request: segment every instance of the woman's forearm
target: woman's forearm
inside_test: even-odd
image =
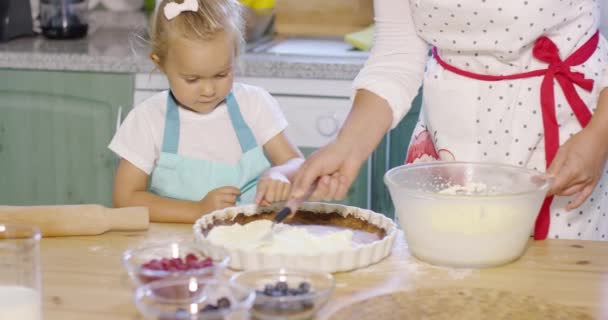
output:
[[[353,106],[347,118],[338,135],[337,139],[339,143],[349,146],[353,152],[353,156],[361,161],[365,161],[382,139],[391,126],[393,115],[388,102],[377,95],[369,91],[361,89],[357,91],[354,100]]]

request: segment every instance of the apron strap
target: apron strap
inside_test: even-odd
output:
[[[178,149],[180,125],[179,116],[179,109],[175,100],[171,92],[169,91],[167,102],[167,106],[164,132],[162,148],[162,152],[168,153],[177,154]],[[230,118],[243,152],[244,153],[257,147],[257,143],[253,135],[251,130],[244,120],[240,110],[240,108],[232,92],[230,92],[226,98],[227,107]]]
[[[179,118],[179,114],[177,105],[172,93],[169,90],[167,101],[167,107],[166,112],[164,132],[162,148],[162,152],[168,153],[177,154],[179,138],[180,125]]]
[[[257,143],[255,139],[251,130],[244,120],[238,104],[232,92],[231,92],[226,96],[226,101],[229,115],[234,129],[237,135],[243,153],[247,153],[246,152],[257,147]]]

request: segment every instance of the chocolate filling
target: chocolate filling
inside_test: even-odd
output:
[[[305,210],[301,210],[291,217],[287,218],[283,223],[307,228],[311,233],[318,234],[323,234],[333,230],[339,230],[350,229],[354,232],[353,241],[360,244],[368,243],[382,239],[386,236],[386,230],[367,221],[359,219],[352,215],[344,216],[336,212],[321,213]],[[267,211],[251,215],[237,214],[234,219],[224,220],[214,218],[213,223],[209,225],[201,230],[205,237],[215,226],[230,225],[237,223],[243,225],[256,220],[272,220],[277,211]]]

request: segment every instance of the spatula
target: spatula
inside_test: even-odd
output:
[[[315,182],[304,196],[300,198],[292,198],[287,201],[282,209],[274,216],[270,230],[265,236],[264,234],[263,241],[271,241],[276,228],[275,229],[276,224],[280,223],[293,213],[297,212],[298,209],[304,201],[306,201],[312,194],[316,188],[318,182]]]

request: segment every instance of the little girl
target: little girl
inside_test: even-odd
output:
[[[286,199],[290,188],[290,179],[303,161],[302,155],[284,133],[287,123],[276,101],[263,89],[233,82],[235,61],[243,43],[241,7],[237,0],[185,0],[180,3],[169,0],[164,0],[160,3],[151,32],[151,59],[166,76],[170,85],[170,90],[155,95],[134,108],[125,119],[109,146],[121,159],[115,178],[114,191],[114,205],[118,207],[139,205],[150,207],[152,221],[192,223],[203,214],[240,203],[256,203],[264,205]]]

